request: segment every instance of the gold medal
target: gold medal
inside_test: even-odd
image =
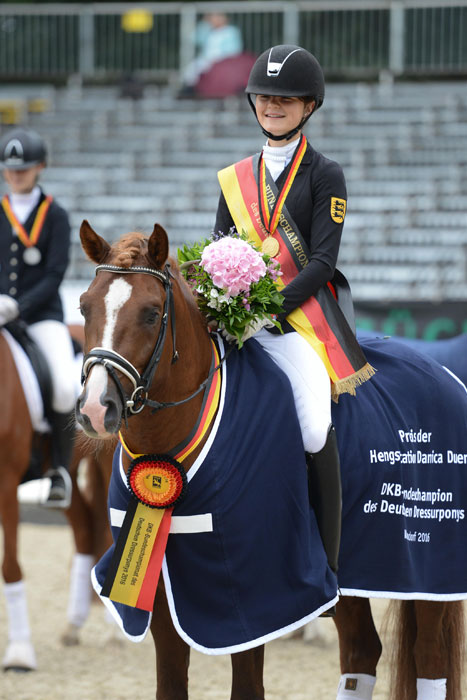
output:
[[[271,236],[270,236],[263,240],[262,245],[262,249],[263,253],[271,257],[275,257],[279,252],[280,248],[279,241]]]

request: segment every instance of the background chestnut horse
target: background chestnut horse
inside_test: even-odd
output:
[[[77,418],[89,436],[99,439],[111,439],[120,430],[128,448],[141,454],[162,453],[187,435],[200,408],[199,396],[175,406],[169,404],[182,401],[191,388],[199,386],[210,370],[211,348],[205,321],[197,309],[196,304],[175,263],[170,259],[172,284],[175,301],[174,317],[167,319],[163,313],[165,291],[159,280],[137,273],[128,275],[132,267],[162,270],[168,261],[168,240],[165,232],[157,223],[149,240],[140,234],[129,234],[112,247],[94,232],[86,221],[81,226],[81,240],[88,257],[97,264],[105,264],[105,274],[98,275],[87,292],[81,297],[81,309],[85,319],[85,353],[94,348],[110,350],[110,359],[114,359],[113,382],[109,381],[103,362],[94,366],[88,375],[77,405]],[[447,699],[461,700],[461,661],[463,650],[463,602],[404,601],[401,606],[402,619],[398,629],[403,639],[398,661],[401,665],[399,680],[395,688],[396,700],[416,700],[416,679],[448,679]],[[381,651],[381,643],[373,623],[369,601],[363,598],[342,597],[338,603],[335,621],[339,634],[341,669],[343,674],[375,674]],[[188,697],[189,646],[177,633],[172,621],[163,584],[159,583],[154,604],[158,614],[152,618],[151,629],[156,649],[158,700],[171,700]],[[183,360],[173,364],[175,333],[161,350],[157,374],[148,389],[149,399],[170,405],[152,421],[148,410],[137,413],[122,424],[129,405],[126,399],[131,392],[129,366],[141,373],[147,365],[157,341],[163,316],[168,325],[178,329]],[[262,676],[264,650],[261,646],[232,655],[232,683],[231,700],[262,700],[264,696]],[[113,288],[110,308],[104,325],[104,301],[112,282],[125,277],[125,282]],[[342,468],[346,468],[345,455],[341,454]],[[349,697],[342,688],[338,697]],[[115,382],[115,366],[120,377]]]
[[[2,410],[0,414],[0,519],[3,531],[3,546],[2,573],[7,604],[8,620],[8,640],[2,663],[4,669],[23,670],[32,670],[36,668],[36,660],[29,623],[25,582],[18,558],[18,530],[20,515],[20,508],[17,495],[19,486],[29,468],[34,434],[27,402],[22,387],[15,362],[5,335],[0,328],[0,384],[2,388]],[[79,628],[88,614],[86,608],[92,600],[88,582],[90,570],[96,559],[108,547],[111,536],[105,513],[105,501],[111,466],[111,455],[103,455],[98,461],[94,447],[89,451],[89,445],[77,443],[74,450],[70,470],[73,486],[71,505],[65,513],[72,528],[76,547],[71,573],[69,611],[69,623],[62,640],[68,644],[77,643]],[[89,461],[85,491],[78,487],[78,468],[84,459]],[[82,343],[84,339],[83,326],[74,326],[71,330],[75,340]],[[44,444],[44,463],[42,471],[46,471],[48,454],[46,436]],[[83,582],[83,574],[87,568],[87,577]],[[77,363],[77,379],[81,368]]]

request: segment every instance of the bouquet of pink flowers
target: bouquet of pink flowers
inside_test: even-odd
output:
[[[200,310],[207,316],[215,320],[219,329],[228,338],[233,336],[239,347],[256,330],[265,325],[281,327],[274,316],[281,312],[283,297],[277,289],[275,282],[281,274],[279,263],[256,249],[245,235],[239,235],[233,228],[227,235],[219,234],[189,246],[185,245],[178,252],[178,259],[182,272],[196,295]]]

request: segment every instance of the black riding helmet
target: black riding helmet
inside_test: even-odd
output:
[[[298,97],[309,98],[316,102],[314,112],[323,104],[325,92],[325,83],[322,69],[317,59],[307,50],[295,45],[278,45],[267,50],[258,57],[251,71],[246,89],[249,103],[256,117],[256,107],[250,95],[270,95],[288,97]],[[311,112],[295,129],[283,135],[276,136],[262,128],[263,133],[272,140],[290,139],[302,128],[311,115]]]
[[[0,140],[0,167],[12,170],[24,170],[29,168],[46,162],[47,154],[45,143],[38,133],[32,130],[20,128],[17,128],[6,133]]]

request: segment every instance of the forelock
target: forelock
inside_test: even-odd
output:
[[[134,265],[143,258],[144,258],[147,251],[147,236],[144,234],[136,232],[132,232],[122,236],[116,244],[114,244],[113,249],[112,264],[116,265],[120,267],[128,268]]]

